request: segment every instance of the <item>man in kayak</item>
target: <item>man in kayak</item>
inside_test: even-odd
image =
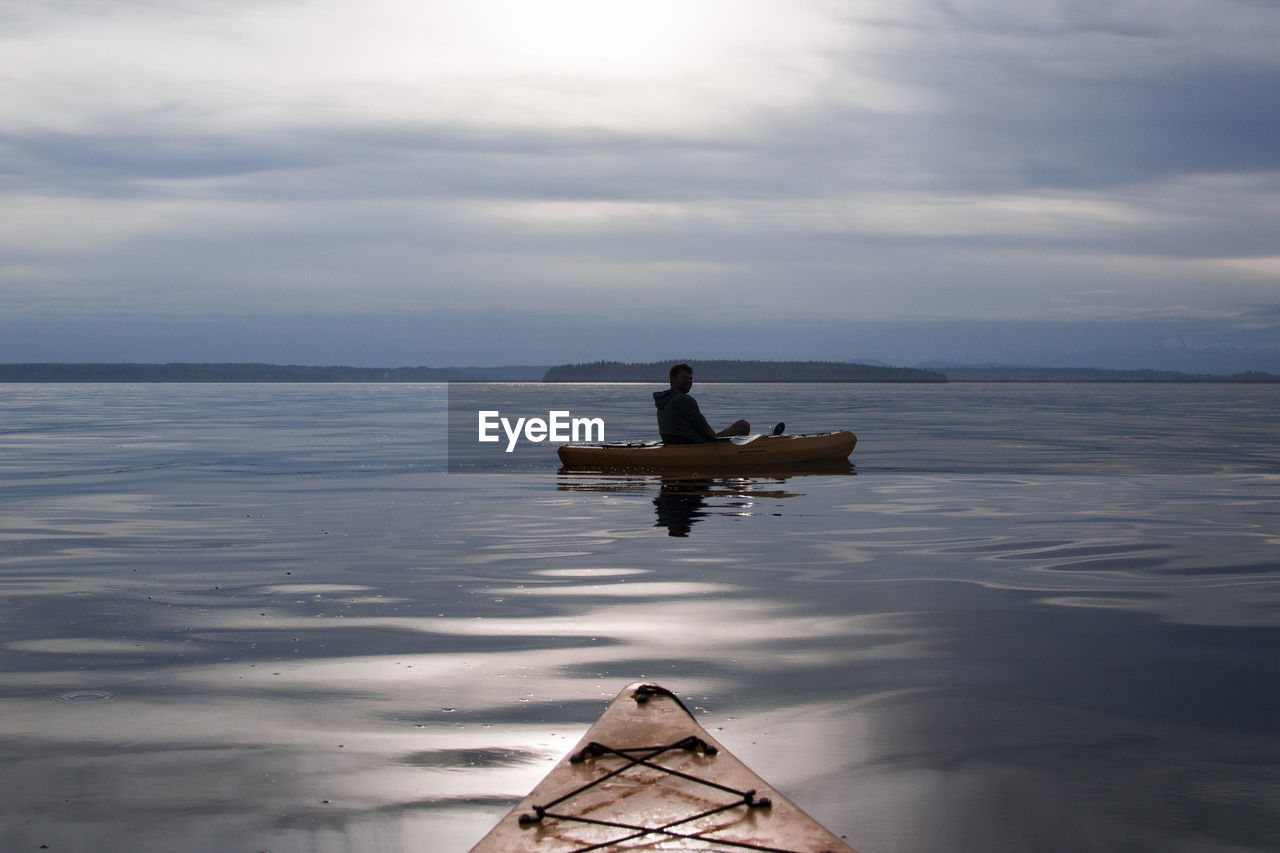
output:
[[[654,393],[659,430],[664,444],[687,444],[708,442],[717,438],[746,435],[750,432],[750,424],[741,418],[719,433],[713,430],[703,416],[695,399],[688,393],[693,383],[693,369],[689,364],[681,362],[672,366],[669,372],[670,386],[669,390]]]

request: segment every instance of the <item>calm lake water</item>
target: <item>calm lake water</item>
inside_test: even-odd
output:
[[[447,402],[494,393],[536,412],[551,405],[607,414],[610,439],[651,437],[653,385],[455,387],[432,385],[0,385],[0,851],[465,851],[560,758],[625,683],[646,678],[676,690],[725,745],[862,853],[921,851],[1275,851],[1280,816],[1280,387],[1213,385],[952,385],[695,385],[711,422],[786,420],[794,433],[848,427],[860,435],[852,472],[711,479],[560,473],[550,447],[526,448],[511,469],[448,473]]]

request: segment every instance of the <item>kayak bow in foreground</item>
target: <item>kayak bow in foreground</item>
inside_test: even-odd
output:
[[[776,791],[714,740],[670,691],[653,684],[632,684],[617,695],[571,753],[473,848],[471,853],[573,853],[634,850],[767,851],[774,853],[854,853],[853,849]]]
[[[846,459],[856,446],[857,438],[851,431],[839,431],[804,435],[751,435],[697,444],[664,444],[660,442],[617,442],[601,444],[565,444],[558,448],[559,458],[566,467],[601,469],[619,468],[652,469],[744,468],[800,464]]]

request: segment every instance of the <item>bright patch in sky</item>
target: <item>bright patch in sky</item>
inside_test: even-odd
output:
[[[599,0],[541,0],[498,4],[481,4],[475,9],[485,16],[499,46],[518,62],[533,72],[630,76],[664,74],[686,69],[710,48],[711,29],[705,4],[651,0],[644,2],[603,2]]]

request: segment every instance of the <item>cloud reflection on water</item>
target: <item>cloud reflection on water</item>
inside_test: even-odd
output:
[[[3,722],[0,843],[76,850],[97,836],[138,851],[223,851],[229,844],[274,850],[465,849],[573,743],[621,682],[650,677],[678,690],[732,750],[865,851],[925,849],[1178,848],[1208,842],[1263,850],[1277,821],[1277,694],[1275,541],[1274,479],[1252,476],[870,476],[714,482],[706,514],[686,541],[654,527],[659,479],[626,480],[620,489],[566,488],[555,474],[451,477],[394,473],[366,480],[265,478],[204,487],[197,502],[185,487],[96,504],[52,498],[4,529],[0,709]]]

